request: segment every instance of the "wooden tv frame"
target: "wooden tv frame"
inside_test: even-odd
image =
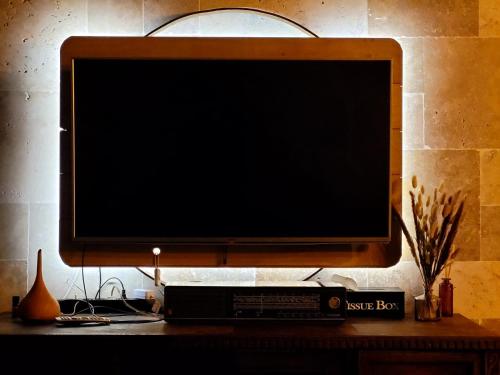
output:
[[[63,130],[60,134],[60,210],[59,237],[60,255],[66,264],[73,266],[153,266],[152,247],[161,247],[160,266],[225,267],[387,267],[396,264],[401,255],[401,229],[391,214],[391,238],[389,242],[331,244],[277,243],[253,244],[229,243],[224,245],[202,244],[185,244],[179,245],[142,242],[134,243],[124,243],[105,241],[91,243],[74,240],[73,161],[72,68],[73,58],[124,58],[165,59],[216,58],[220,59],[359,60],[391,60],[391,110],[390,114],[391,130],[391,185],[392,206],[401,213],[402,167],[402,51],[398,43],[392,39],[357,38],[218,38],[70,37],[61,46],[60,72],[61,76],[60,99],[60,117]]]

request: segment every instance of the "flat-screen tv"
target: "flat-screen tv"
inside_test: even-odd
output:
[[[69,142],[61,141],[63,156],[70,161],[69,196],[62,193],[63,207],[69,201],[70,242],[82,251],[96,251],[163,246],[189,254],[189,246],[205,251],[226,246],[243,249],[258,249],[259,245],[273,251],[296,246],[305,247],[348,245],[391,242],[394,125],[391,121],[394,98],[394,58],[329,57],[319,52],[307,53],[315,45],[312,39],[295,40],[299,47],[285,43],[285,55],[274,56],[265,48],[255,53],[256,40],[221,40],[222,47],[213,39],[182,39],[184,47],[195,51],[153,55],[113,44],[113,38],[82,38],[109,44],[110,50],[97,53],[72,54],[69,99],[71,108]],[[287,39],[261,39],[261,47],[273,43],[277,46]],[[226,53],[232,48],[247,50],[246,54]],[[335,39],[326,44],[318,44],[317,48],[333,48]],[[147,40],[141,40],[150,48],[156,47]]]

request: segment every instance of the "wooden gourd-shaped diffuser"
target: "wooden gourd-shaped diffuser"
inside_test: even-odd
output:
[[[35,280],[32,287],[20,304],[18,308],[17,315],[22,319],[26,321],[37,321],[41,322],[46,321],[51,321],[60,315],[60,307],[58,302],[49,292],[44,282],[42,274],[42,250],[39,248],[37,256],[37,271]]]

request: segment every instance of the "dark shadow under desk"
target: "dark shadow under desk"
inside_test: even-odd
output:
[[[139,324],[117,324],[106,326],[58,328],[54,325],[25,325],[7,315],[1,315],[0,320],[1,359],[3,368],[18,368],[21,374],[25,368],[36,369],[38,373],[69,374],[281,374],[408,374],[431,375],[477,374],[500,375],[500,336],[459,315],[436,322],[416,322],[411,317],[401,320],[349,319],[341,324],[309,323],[246,323],[218,325],[173,325],[162,322]]]

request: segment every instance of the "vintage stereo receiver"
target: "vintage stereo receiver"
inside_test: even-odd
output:
[[[165,321],[170,322],[195,321],[223,321],[282,320],[286,321],[293,320],[341,321],[345,319],[346,313],[346,288],[337,284],[325,286],[312,282],[273,283],[266,282],[212,283],[168,283],[165,288]]]

